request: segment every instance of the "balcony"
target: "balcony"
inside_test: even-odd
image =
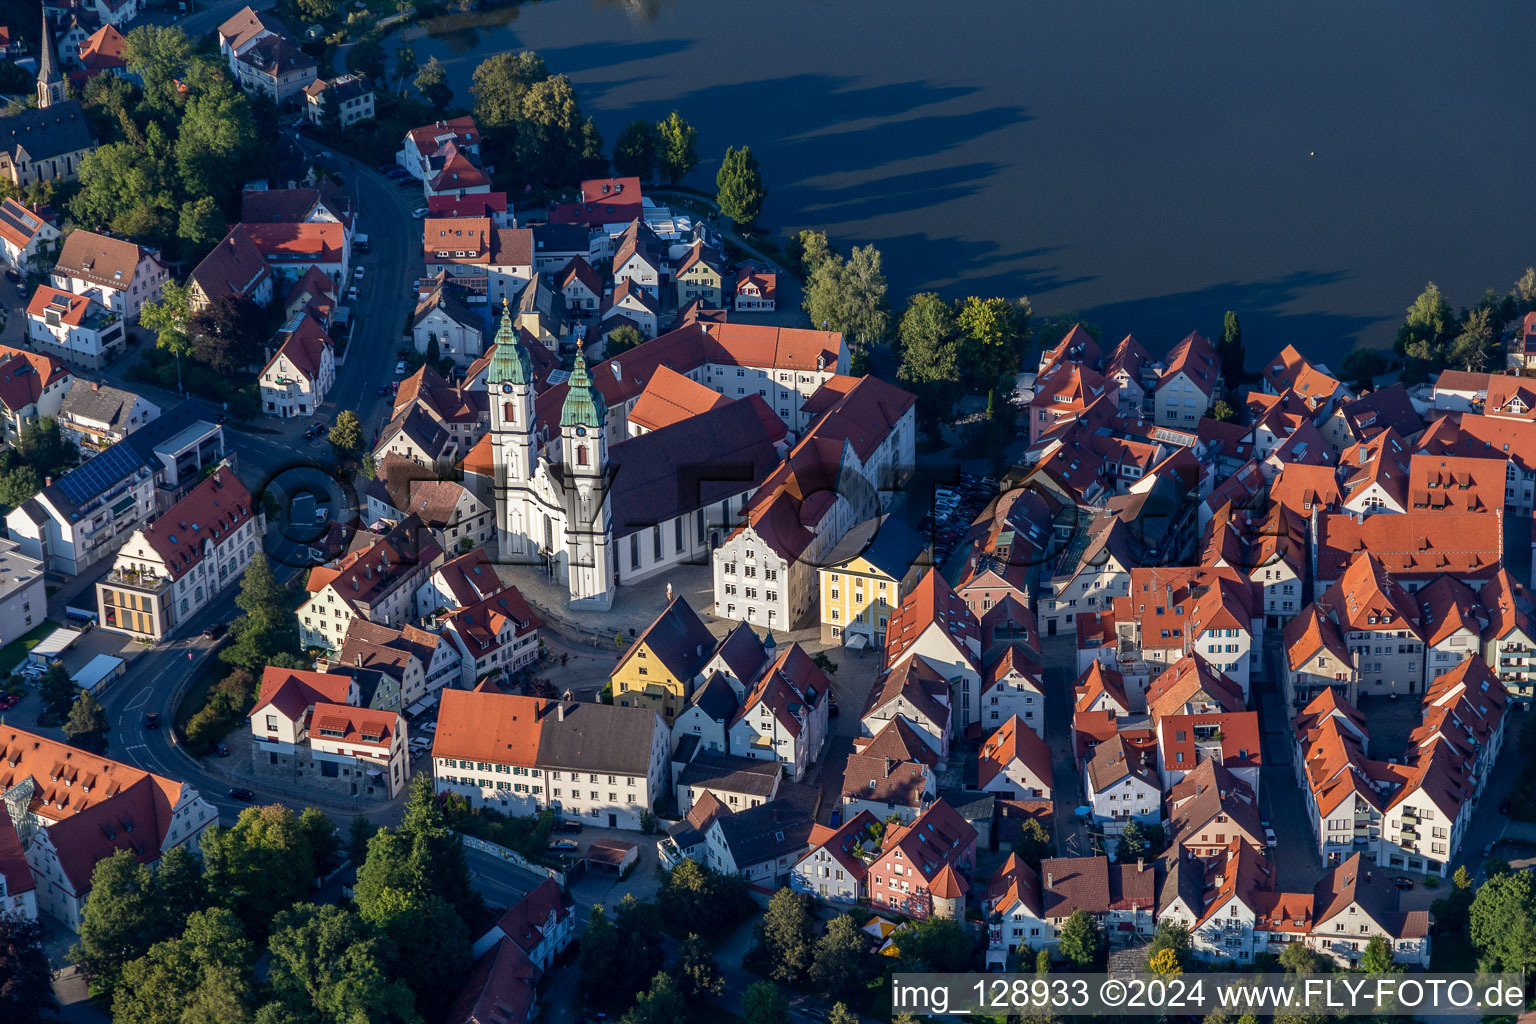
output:
[[[172,582],[168,577],[150,573],[142,573],[136,570],[127,569],[121,570],[114,569],[105,577],[104,582],[111,586],[123,587],[151,594],[158,594],[169,588]]]

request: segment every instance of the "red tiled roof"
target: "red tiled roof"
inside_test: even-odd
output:
[[[1050,746],[1014,714],[996,730],[983,745],[978,754],[978,785],[983,788],[1016,761],[1022,764],[1032,777],[1039,779],[1046,787],[1053,787],[1052,754]]]
[[[86,296],[75,294],[57,289],[47,285],[39,285],[28,304],[26,312],[29,317],[41,319],[51,310],[57,314],[60,322],[70,326],[78,326],[83,323],[95,301]]]
[[[1411,510],[1402,514],[1378,514],[1365,517],[1363,522],[1347,514],[1328,514],[1320,520],[1316,556],[1318,580],[1340,580],[1348,565],[1366,552],[1393,576],[1427,577],[1448,572],[1461,578],[1489,579],[1501,565],[1503,554],[1502,514],[1418,511]]]
[[[345,227],[337,222],[307,222],[302,223],[249,223],[244,226],[256,247],[269,259],[275,256],[291,256],[310,257],[320,264],[340,261],[345,248]]]
[[[255,517],[251,494],[229,466],[223,466],[199,483],[194,488],[142,530],[144,539],[163,561],[172,579],[179,579],[232,534]]]
[[[331,703],[315,703],[309,726],[311,737],[358,745],[378,747],[387,750],[392,747],[400,721],[398,712]]]
[[[309,707],[317,703],[346,704],[354,682],[352,677],[346,675],[297,670],[269,666],[264,668],[258,697],[247,717],[252,717],[270,704],[292,721],[299,721]]]
[[[931,568],[904,597],[888,622],[885,662],[888,667],[897,664],[930,626],[938,626],[962,657],[974,665],[976,657],[974,647],[979,646],[980,628],[978,620],[939,572]]]

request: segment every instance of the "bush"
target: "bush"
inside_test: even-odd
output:
[[[257,695],[257,679],[249,669],[237,668],[210,689],[203,707],[191,716],[183,730],[186,747],[195,757],[207,756],[225,736],[244,721]]]

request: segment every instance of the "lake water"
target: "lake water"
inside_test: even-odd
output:
[[[1191,329],[1218,334],[1224,309],[1240,311],[1249,352],[1271,352],[1288,340],[1321,359],[1353,344],[1388,345],[1406,307],[1430,278],[1457,304],[1471,304],[1489,285],[1504,291],[1536,256],[1531,42],[1536,39],[1536,3],[1499,0],[1473,6],[1427,0],[1290,0],[1286,2],[1027,2],[1023,0],[779,0],[753,5],[719,0],[551,0],[459,19],[453,29],[409,30],[420,60],[436,55],[448,64],[458,100],[466,104],[473,66],[492,52],[532,47],[572,80],[610,145],[626,122],[679,109],[698,127],[704,162],[688,182],[708,189],[725,146],[751,144],[771,191],[762,222],[785,233],[819,227],[841,246],[872,243],[882,250],[897,311],[911,291],[1029,295],[1037,312],[1081,311],[1113,340],[1131,331],[1157,352]]]

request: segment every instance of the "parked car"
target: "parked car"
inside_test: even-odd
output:
[[[306,428],[303,434],[304,439],[309,440],[314,439],[316,432],[314,427],[311,426]]]
[[[216,747],[217,756],[221,758],[226,758],[230,756],[230,751],[227,745],[221,742]]]
[[[1276,834],[1272,828],[1264,828],[1266,847],[1273,849],[1278,846],[1278,840]]]
[[[244,788],[233,788],[228,791],[228,796],[232,799],[243,802],[250,803],[255,801],[255,794],[250,789]]]
[[[412,215],[414,219],[423,219],[427,217],[429,210],[427,207],[421,207],[414,210]]]
[[[348,301],[353,303],[357,302],[358,292],[356,285],[349,287],[347,295]]]
[[[202,634],[203,639],[211,640],[215,640],[222,636],[227,630],[226,624],[222,623],[217,623],[204,630]]]
[[[401,360],[396,363],[395,372],[396,376],[404,376],[407,371],[407,363],[403,360]]]
[[[403,171],[398,164],[390,163],[377,165],[377,169],[380,173],[387,174],[391,174],[397,171]]]
[[[146,730],[158,730],[160,726],[160,721],[157,713],[151,712],[145,714],[143,723]]]
[[[579,845],[576,840],[568,839],[555,839],[550,841],[547,847],[548,852],[574,852],[579,850]]]
[[[840,713],[839,706],[835,699],[829,699],[828,712],[828,717],[838,717]]]
[[[376,390],[377,395],[382,396],[389,395],[391,392],[391,385],[386,383],[387,384],[381,384]]]
[[[583,829],[583,824],[579,821],[568,819],[562,819],[555,824],[554,829],[555,832],[565,834],[580,834]]]
[[[1393,884],[1398,888],[1404,890],[1409,890],[1413,889],[1415,884],[1413,880],[1406,876],[1396,876],[1393,880]]]
[[[354,278],[360,280],[364,278],[365,274],[365,267],[359,263],[354,270]]]
[[[1495,842],[1490,841],[1484,844],[1482,848],[1482,855],[1485,859],[1491,856],[1496,846]]]

